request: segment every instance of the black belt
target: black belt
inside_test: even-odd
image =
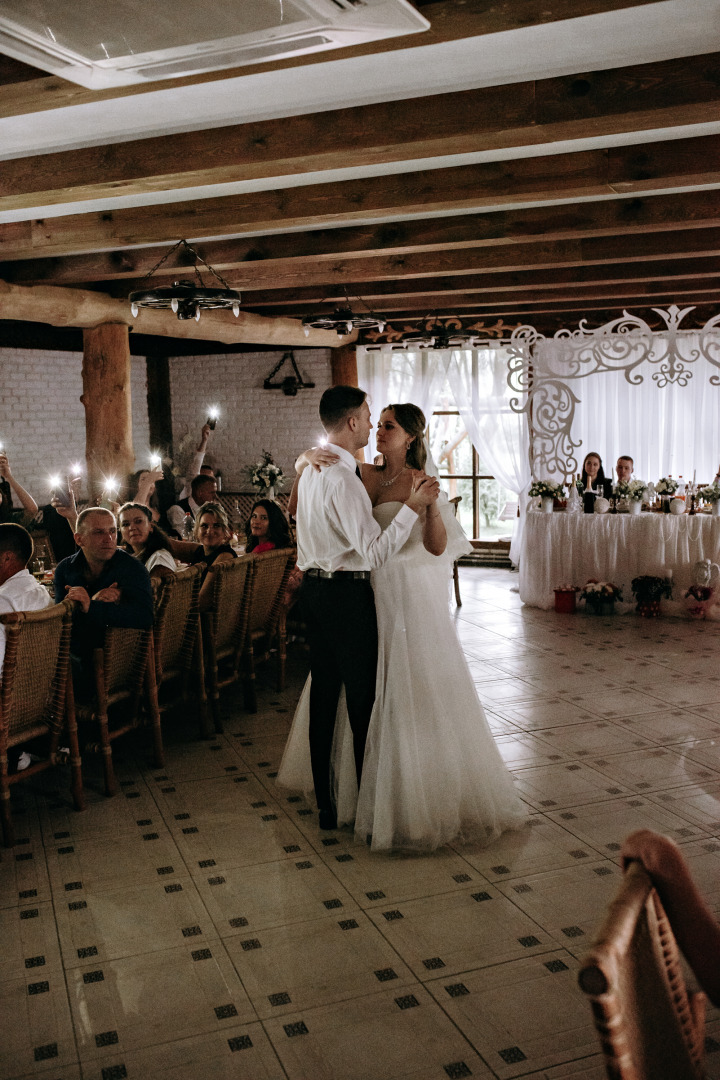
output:
[[[369,580],[371,575],[371,571],[346,571],[342,570],[336,571],[328,571],[317,568],[311,568],[305,571],[308,576],[326,580],[344,578],[360,580]]]

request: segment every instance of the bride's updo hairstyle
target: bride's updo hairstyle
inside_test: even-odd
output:
[[[383,412],[391,411],[400,426],[413,440],[407,452],[406,463],[411,469],[424,470],[427,454],[424,442],[424,434],[426,426],[426,420],[422,410],[412,403],[401,403],[386,406]]]

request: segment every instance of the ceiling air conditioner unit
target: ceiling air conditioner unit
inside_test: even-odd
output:
[[[70,0],[0,0],[0,52],[92,89],[140,83],[265,62],[325,50],[330,50],[425,30],[430,25],[407,0],[211,0],[210,4],[191,0]]]

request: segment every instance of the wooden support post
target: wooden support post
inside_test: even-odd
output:
[[[120,482],[122,495],[126,477],[134,469],[134,452],[132,440],[131,399],[131,367],[128,326],[120,324],[108,323],[85,329],[83,334],[84,350],[82,373],[83,389],[81,400],[85,408],[86,424],[86,454],[91,502],[98,502],[103,489],[105,477],[114,476]]]
[[[332,385],[358,385],[357,364],[355,345],[351,344],[331,349],[331,379]]]

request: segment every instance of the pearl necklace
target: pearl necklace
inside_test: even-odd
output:
[[[404,470],[404,466],[395,476],[388,480],[384,480],[380,481],[380,485],[383,489],[389,487],[397,480]]]

